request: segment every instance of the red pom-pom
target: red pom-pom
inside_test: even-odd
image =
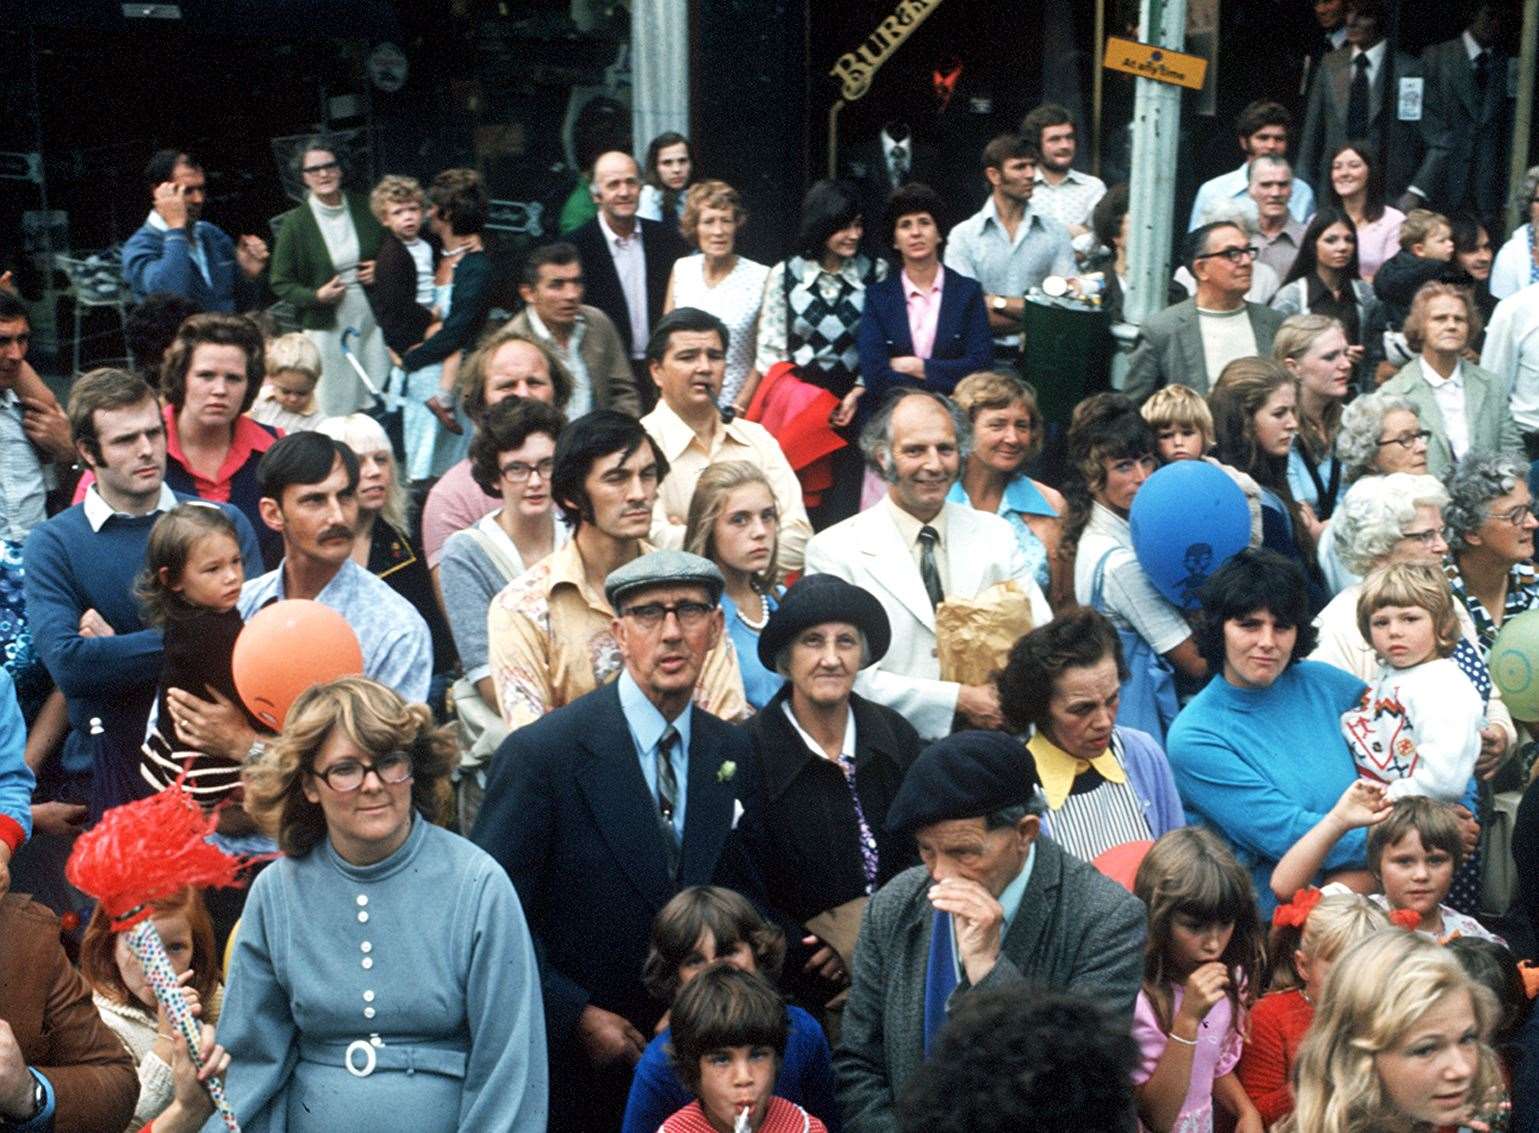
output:
[[[1274,927],[1289,926],[1303,928],[1310,914],[1323,896],[1322,891],[1314,887],[1306,887],[1297,891],[1290,902],[1277,906],[1274,910],[1272,921]]]
[[[1388,917],[1391,923],[1411,931],[1417,930],[1421,923],[1421,916],[1415,909],[1395,909],[1389,912]]]
[[[65,912],[60,918],[61,930],[65,933],[72,933],[78,928],[80,921],[79,915],[74,912]]]
[[[238,884],[238,875],[245,863],[206,841],[218,824],[214,814],[206,814],[181,787],[179,782],[154,795],[107,811],[96,826],[78,837],[65,868],[66,878],[79,890],[97,899],[111,918],[114,931],[124,930],[150,915],[149,902],[170,898],[187,886],[226,887]]]

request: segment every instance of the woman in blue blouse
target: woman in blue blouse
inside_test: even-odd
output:
[[[1274,334],[1273,355],[1298,381],[1296,412],[1298,430],[1288,457],[1287,480],[1294,499],[1309,520],[1328,521],[1345,491],[1344,469],[1334,449],[1354,364],[1353,350],[1342,324],[1331,316],[1319,314],[1295,314],[1286,319]]]
[[[869,286],[858,334],[861,378],[875,407],[889,387],[915,384],[949,396],[962,377],[991,365],[994,348],[981,286],[974,280],[942,265],[940,258],[945,220],[945,204],[933,188],[912,182],[895,190],[887,205],[887,236],[898,271]]]
[[[505,872],[479,847],[431,823],[446,802],[456,746],[421,704],[407,704],[392,691],[363,677],[347,677],[311,688],[294,703],[283,734],[243,771],[247,809],[284,854],[254,881],[234,948],[218,1036],[234,1060],[226,1082],[229,1099],[247,1133],[313,1133],[341,1129],[398,1129],[427,1133],[470,1129],[506,1133],[546,1127],[547,1059],[539,973],[521,905]]]
[[[1045,429],[1033,389],[1011,371],[988,370],[966,376],[957,386],[952,397],[971,420],[974,441],[960,480],[953,484],[947,499],[1000,515],[1009,522],[1035,578],[1056,611],[1073,603],[1073,575],[1059,555],[1065,500],[1057,490],[1028,476],[1023,469],[1041,450]]]
[[[714,561],[727,581],[721,602],[728,633],[737,652],[746,698],[756,711],[763,708],[783,685],[783,678],[759,662],[758,636],[777,605],[782,589],[777,583],[778,512],[773,493],[762,471],[746,461],[727,461],[708,466],[701,474],[692,497],[687,518],[684,549]]]

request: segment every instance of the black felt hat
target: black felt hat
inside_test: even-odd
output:
[[[776,657],[799,633],[810,627],[830,622],[852,623],[864,633],[869,653],[865,664],[873,664],[884,656],[890,644],[891,631],[886,612],[877,599],[867,591],[834,575],[818,574],[803,577],[787,590],[761,632],[758,643],[758,657],[765,668],[773,671]]]
[[[910,833],[942,821],[981,817],[1006,807],[1028,803],[1038,782],[1034,759],[1019,740],[995,731],[969,730],[938,740],[923,751],[908,769],[886,817],[886,829],[892,833]]]

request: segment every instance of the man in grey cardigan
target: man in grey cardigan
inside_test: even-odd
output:
[[[1141,980],[1146,921],[1143,905],[1125,890],[1039,835],[1039,819],[1032,806],[1038,776],[1024,745],[1000,733],[967,730],[932,744],[911,766],[890,809],[887,829],[914,833],[924,864],[901,873],[870,899],[855,950],[852,983],[834,1063],[845,1133],[897,1133],[895,1101],[952,1007],[973,990],[1052,988],[1070,990],[1112,1007],[1130,1021]]]

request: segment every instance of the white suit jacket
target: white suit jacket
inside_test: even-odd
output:
[[[855,686],[860,695],[899,712],[926,740],[942,737],[950,733],[960,684],[940,680],[934,614],[912,554],[883,502],[816,534],[806,546],[806,574],[829,573],[867,590],[882,603],[891,624],[891,643],[885,657],[862,673]],[[1053,615],[1030,570],[1006,519],[948,501],[946,509],[948,596],[971,598],[995,583],[1015,578],[1030,594],[1034,624],[1046,624]]]

